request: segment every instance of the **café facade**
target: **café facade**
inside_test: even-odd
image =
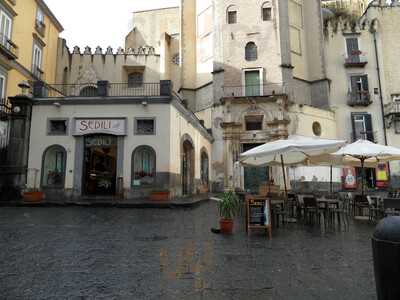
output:
[[[27,189],[38,189],[44,192],[46,197],[56,200],[80,199],[84,197],[117,197],[125,199],[141,199],[156,191],[168,192],[171,198],[208,192],[212,182],[212,175],[210,171],[212,137],[195,115],[187,109],[178,97],[169,92],[168,83],[160,83],[159,92],[148,94],[128,96],[103,96],[98,90],[94,95],[61,96],[45,87],[35,89],[33,101],[29,147],[27,185]]]

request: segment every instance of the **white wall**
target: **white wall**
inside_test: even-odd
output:
[[[67,151],[66,180],[65,189],[72,189],[73,185],[75,154],[75,139],[70,132],[69,136],[47,136],[47,118],[70,118],[70,128],[74,118],[121,118],[126,117],[128,120],[128,131],[124,145],[124,167],[123,171],[125,188],[130,188],[131,184],[131,156],[133,151],[137,146],[146,145],[153,147],[157,155],[157,172],[169,172],[170,154],[170,105],[164,104],[154,104],[147,107],[140,105],[64,105],[59,108],[52,106],[35,105],[33,108],[31,138],[30,143],[28,168],[41,171],[42,157],[43,153],[47,147],[56,144],[63,146]],[[134,117],[156,117],[156,135],[148,136],[140,136],[134,135]],[[28,187],[33,187],[33,178],[29,178]]]

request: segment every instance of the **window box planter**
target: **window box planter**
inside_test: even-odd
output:
[[[27,192],[24,192],[23,194],[23,198],[24,202],[31,203],[41,203],[44,198],[44,193],[40,191],[31,191]]]
[[[170,191],[152,191],[150,195],[150,200],[156,202],[158,202],[169,201],[170,197]]]

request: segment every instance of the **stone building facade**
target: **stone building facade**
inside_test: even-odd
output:
[[[361,18],[357,19],[342,17],[328,17],[325,21],[325,52],[328,77],[331,81],[330,98],[329,102],[331,108],[335,113],[337,124],[344,124],[338,127],[338,137],[351,141],[361,138],[370,140],[378,143],[391,145],[399,147],[400,143],[397,127],[398,111],[398,99],[399,73],[396,62],[398,49],[399,33],[397,29],[399,25],[400,5],[399,1],[394,1],[390,4],[385,1],[376,0],[371,2]],[[398,162],[390,163],[391,175],[394,186],[398,186],[400,166]]]
[[[133,27],[126,37],[124,47],[116,49],[69,48],[62,38],[58,43],[54,82],[36,81],[33,86],[32,129],[29,149],[28,188],[40,187],[50,195],[68,199],[96,195],[100,191],[127,198],[142,198],[158,190],[168,191],[172,197],[177,197],[235,188],[257,192],[260,185],[273,178],[277,184],[283,184],[281,168],[252,168],[240,166],[237,162],[241,153],[263,143],[295,134],[352,140],[362,138],[397,146],[400,129],[400,110],[399,71],[395,63],[398,53],[400,4],[395,0],[390,4],[382,0],[371,1],[363,14],[361,4],[366,5],[366,1],[341,1],[360,10],[357,14],[336,14],[321,7],[320,0],[254,0],[250,1],[238,0],[181,0],[180,6],[133,13]],[[329,181],[329,168],[287,168],[294,181]],[[391,163],[392,177],[396,180],[400,171],[399,163]],[[340,184],[340,170],[334,170],[334,181]]]
[[[57,83],[67,85],[96,84],[101,81],[112,83],[138,81],[143,83],[170,80],[174,94],[181,99],[187,110],[193,112],[203,126],[212,134],[213,142],[209,152],[211,188],[215,191],[231,188],[253,189],[273,175],[276,183],[282,184],[282,175],[279,168],[262,169],[258,170],[235,166],[240,153],[260,144],[292,134],[299,134],[332,138],[336,137],[334,114],[329,108],[328,96],[329,84],[326,71],[321,6],[318,0],[306,1],[302,0],[268,1],[254,0],[251,6],[247,1],[208,1],[182,0],[179,8],[170,8],[133,13],[134,29],[127,35],[125,47],[114,51],[110,48],[105,50],[85,48],[82,52],[77,46],[71,52],[64,43],[60,43],[57,70]]]

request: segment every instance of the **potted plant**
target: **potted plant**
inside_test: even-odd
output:
[[[170,191],[168,190],[158,190],[156,191],[152,191],[150,195],[150,200],[152,201],[159,202],[164,201],[168,201],[170,197]]]
[[[32,190],[27,191],[23,193],[23,198],[25,202],[36,203],[40,202],[42,201],[44,197],[44,193],[43,192],[36,189],[32,189]]]
[[[231,234],[233,229],[233,218],[240,212],[241,206],[239,199],[236,194],[232,191],[226,191],[222,196],[221,200],[218,204],[219,213],[221,218],[220,221],[220,227],[221,233],[226,234]]]

